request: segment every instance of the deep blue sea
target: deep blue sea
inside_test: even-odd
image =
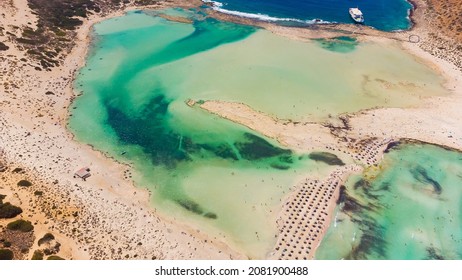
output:
[[[413,6],[405,0],[220,0],[216,1],[204,0],[204,2],[214,2],[214,9],[226,13],[269,21],[273,21],[283,24],[292,24],[297,25],[307,23],[313,23],[315,19],[321,20],[324,22],[349,23],[353,23],[347,10],[352,7],[357,7],[363,12],[365,19],[365,25],[371,26],[377,29],[387,31],[410,29],[409,11]]]

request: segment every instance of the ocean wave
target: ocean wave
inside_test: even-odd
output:
[[[283,18],[275,17],[264,14],[260,14],[243,12],[224,9],[223,7],[223,3],[215,1],[209,0],[201,0],[205,3],[212,3],[212,9],[219,12],[226,14],[247,18],[263,21],[270,22],[293,22],[305,24],[325,24],[334,23],[336,22],[331,22],[320,19],[303,20],[294,18]]]
[[[223,5],[223,3],[215,1],[209,0],[202,0],[202,2],[207,3],[209,3],[213,5],[213,7],[222,7]]]

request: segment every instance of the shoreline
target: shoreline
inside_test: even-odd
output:
[[[68,130],[68,119],[74,98],[78,95],[74,90],[73,83],[79,69],[85,65],[91,41],[91,26],[106,19],[122,15],[130,10],[151,9],[152,7],[133,7],[123,11],[118,11],[101,17],[97,15],[86,21],[78,30],[76,43],[71,52],[67,55],[62,71],[53,70],[38,77],[39,81],[48,81],[48,78],[57,78],[62,86],[42,85],[37,88],[45,90],[52,88],[54,92],[65,89],[55,102],[63,107],[51,112],[41,120],[32,120],[22,119],[22,113],[16,111],[12,108],[0,114],[0,118],[7,116],[9,127],[2,128],[7,130],[6,135],[1,135],[0,140],[16,139],[28,132],[38,137],[31,143],[24,141],[20,141],[12,147],[8,148],[6,157],[10,166],[19,163],[31,172],[39,174],[43,172],[48,179],[43,182],[53,187],[53,179],[66,182],[66,188],[73,189],[72,185],[76,184],[82,189],[86,189],[93,195],[101,198],[92,202],[109,200],[115,203],[123,197],[124,206],[133,210],[130,214],[141,216],[131,224],[137,225],[143,220],[142,215],[151,215],[150,221],[160,219],[162,223],[157,226],[155,230],[164,231],[163,238],[156,241],[162,242],[162,246],[158,247],[154,244],[146,245],[167,257],[190,258],[246,258],[241,254],[232,249],[221,240],[215,241],[212,246],[211,242],[196,241],[211,239],[207,234],[195,232],[193,228],[156,212],[155,208],[149,204],[149,193],[143,186],[135,187],[132,178],[124,179],[122,174],[132,173],[126,171],[129,164],[120,162],[88,145],[78,142],[72,132]],[[402,119],[416,117],[422,123],[429,120],[429,111],[437,115],[448,115],[445,105],[452,104],[449,116],[454,116],[452,124],[447,125],[448,129],[458,123],[460,117],[457,111],[461,97],[453,92],[449,97],[431,98],[424,107],[405,109],[373,109],[349,115],[351,130],[340,130],[339,135],[332,135],[332,131],[328,128],[315,123],[307,124],[316,127],[317,131],[310,141],[303,137],[307,128],[301,125],[287,124],[288,128],[281,129],[278,125],[277,120],[266,120],[269,125],[272,121],[275,126],[274,131],[264,131],[265,128],[250,128],[279,141],[275,135],[285,134],[286,142],[280,142],[293,148],[305,150],[309,148],[334,149],[342,148],[344,154],[357,154],[352,147],[353,142],[342,142],[341,137],[345,137],[353,139],[367,139],[375,137],[383,140],[385,136],[396,140],[402,138],[432,140],[439,143],[462,150],[462,143],[456,142],[452,143],[441,128],[440,135],[428,135],[429,128],[440,127],[437,121],[432,121],[416,131],[413,123],[405,124],[404,128],[399,125]],[[402,47],[414,55],[435,66],[442,67],[441,72],[449,81],[448,87],[453,87],[453,91],[460,91],[462,87],[462,81],[459,70],[455,69],[450,70],[450,64],[440,60],[419,48],[416,44],[404,43]],[[43,155],[42,161],[47,162],[54,168],[51,172],[39,167],[40,163],[27,162],[23,157],[17,157],[17,151],[24,147],[43,142],[52,145],[73,146],[66,150],[58,149],[47,156]],[[267,23],[259,23],[265,28],[272,32],[298,40],[306,40],[315,36],[324,36],[333,34],[330,25],[312,29],[273,26]],[[71,172],[67,174],[61,174],[63,169],[61,163],[53,163],[54,158],[63,154],[69,155],[73,162],[92,162],[91,170],[96,169],[99,174],[95,174],[86,182],[68,179],[79,165],[69,163],[64,169]],[[91,250],[89,246],[70,238],[69,244],[74,240],[76,244],[67,246],[73,248],[72,253],[66,253],[72,258],[95,258],[90,254],[102,254],[106,249],[97,249]],[[401,38],[409,34],[413,29],[418,31],[425,27],[417,22],[410,30],[387,33],[388,39]],[[232,108],[229,104],[210,112],[232,120],[233,115],[227,117],[222,114],[224,110]],[[372,157],[370,164],[381,158],[380,150],[383,145],[378,145],[369,154],[377,153]],[[360,31],[367,34],[358,36],[375,36],[382,37],[384,32],[374,32],[361,27]],[[117,210],[101,204],[102,209],[113,213],[113,218],[118,216]],[[189,242],[195,242],[202,252],[198,252],[185,244]],[[56,139],[48,138],[47,134],[50,129],[57,130]],[[452,134],[452,139],[462,139],[462,130]],[[355,32],[357,26],[346,26],[344,32]],[[106,257],[116,257],[123,258],[125,254],[113,254],[107,253]],[[103,189],[103,195],[93,191],[94,185],[98,185],[96,190]],[[25,68],[24,73],[34,75],[33,69]],[[36,99],[38,108],[45,102],[37,101],[43,97],[39,95]],[[242,113],[244,118],[248,109],[242,108],[236,111]],[[420,16],[417,4],[416,11],[410,19]],[[86,202],[81,198],[88,198],[88,194],[79,197],[84,207]],[[439,104],[438,108],[429,109],[435,102]],[[148,258],[149,252],[145,252],[140,258]],[[335,25],[334,29],[342,29],[344,25]],[[166,230],[171,227],[175,228],[173,234]],[[139,212],[133,209],[140,206],[144,209]],[[167,6],[178,6],[177,2],[167,4]],[[72,80],[60,80],[68,77],[67,71]],[[377,126],[377,119],[382,121],[381,125]],[[370,162],[359,160],[367,166]],[[60,225],[56,222],[56,227],[64,227],[67,225]],[[40,112],[40,109],[33,109],[33,113]],[[175,250],[167,249],[176,244]],[[102,239],[101,243],[108,243],[110,241]],[[136,248],[130,251],[136,252],[141,250]],[[54,119],[58,112],[58,122]],[[100,171],[107,167],[110,171]],[[42,223],[43,228],[51,228]],[[59,197],[62,191],[56,190]],[[136,202],[132,208],[129,203]],[[168,235],[176,235],[170,239]],[[40,153],[29,152],[32,155]],[[182,232],[187,232],[184,238]],[[5,192],[0,188],[0,193]],[[381,126],[381,130],[375,130]],[[125,232],[119,235],[124,236]],[[98,231],[96,227],[92,229]]]
[[[174,217],[168,216],[161,212],[157,212],[155,206],[150,202],[151,191],[143,186],[137,186],[133,180],[130,183],[132,188],[138,192],[142,192],[144,197],[143,206],[154,211],[156,215],[164,221],[176,224],[181,228],[188,229],[191,233],[197,237],[205,239],[214,239],[218,241],[217,249],[220,249],[220,254],[223,250],[228,253],[231,259],[233,259],[235,254],[240,255],[239,259],[245,259],[247,257],[229,242],[225,242],[226,238],[220,236],[221,231],[217,231],[212,234],[209,232],[202,234],[196,234],[202,231],[198,229],[194,223],[179,221]],[[84,54],[81,59],[73,75],[73,81],[75,81],[78,74],[78,70],[85,67],[87,58],[91,49],[92,33],[93,26],[105,20],[125,15],[127,12],[139,10],[160,10],[165,8],[178,7],[183,8],[194,7],[198,6],[193,3],[187,3],[187,4],[180,0],[179,2],[183,5],[172,3],[153,6],[130,7],[121,11],[117,11],[102,17],[96,17],[95,19],[85,22],[86,27],[82,26],[81,29],[84,30],[85,40],[78,40],[75,49],[80,43],[80,46],[83,50]],[[69,123],[70,111],[68,108],[65,123],[66,130],[71,139],[81,145],[86,145],[94,152],[100,154],[107,160],[132,169],[132,165],[118,160],[112,156],[95,148],[93,145],[79,142],[68,127]],[[165,15],[159,15],[167,20],[180,22],[183,23],[189,23],[191,22],[176,17]],[[74,99],[68,104],[70,109],[75,99],[81,93],[76,92],[73,86],[71,90]]]
[[[10,140],[27,134],[35,138],[15,143],[13,148],[5,146],[4,153],[1,160],[8,163],[10,173],[14,165],[20,165],[38,185],[39,177],[48,178],[42,183],[51,202],[60,197],[69,197],[70,201],[78,200],[79,216],[72,218],[73,223],[79,223],[78,231],[84,231],[78,235],[88,236],[83,239],[75,237],[71,227],[53,218],[35,222],[51,231],[61,231],[76,242],[73,254],[66,257],[82,259],[121,259],[125,256],[136,259],[220,259],[242,259],[246,257],[231,249],[221,241],[212,238],[207,235],[171,218],[166,218],[159,214],[149,203],[149,191],[134,186],[127,166],[117,162],[89,146],[76,141],[73,134],[67,129],[68,108],[72,107],[72,101],[75,96],[72,82],[78,70],[85,64],[87,51],[89,50],[90,28],[95,23],[114,16],[123,15],[126,11],[119,11],[102,17],[96,16],[86,21],[78,30],[76,44],[62,66],[47,73],[39,73],[28,79],[41,81],[43,90],[52,89],[50,98],[59,98],[64,106],[47,109],[40,118],[47,121],[21,119],[21,112],[18,117],[14,108],[1,113],[0,118],[5,120],[0,138],[0,143],[14,143]],[[72,173],[86,163],[92,169],[92,175],[86,182],[72,178]],[[42,159],[37,162],[25,162],[23,154],[18,156],[21,147],[32,147],[26,154],[41,155]],[[142,239],[143,248],[129,245],[130,240]],[[65,86],[55,86],[48,76],[54,76],[60,83],[64,80]],[[39,151],[44,144],[60,147],[45,151]],[[14,191],[14,181],[6,181],[6,187]],[[122,215],[117,208],[112,208],[111,204],[119,205],[126,211]],[[33,107],[40,108],[42,104],[38,102],[27,107],[35,111]],[[56,189],[52,181],[57,178],[61,189]],[[41,162],[48,162],[49,170],[39,166]],[[30,73],[34,70],[22,69],[16,73]],[[36,200],[32,194],[24,193],[24,197]],[[120,250],[113,252],[111,248],[123,246]],[[146,233],[153,237],[145,240]],[[49,138],[49,133],[53,131],[53,138]],[[25,208],[24,217],[29,212]],[[132,226],[132,231],[125,231]],[[1,194],[7,191],[0,189]],[[77,188],[80,194],[74,193]],[[42,100],[39,95],[36,100]],[[20,91],[22,86],[17,86]]]
[[[316,251],[319,246],[331,223],[340,193],[340,187],[351,175],[360,173],[363,169],[360,165],[352,164],[337,168],[326,177],[321,180],[317,179],[307,178],[301,181],[296,185],[294,190],[284,199],[278,216],[277,223],[279,232],[277,241],[273,249],[269,255],[269,259],[288,260],[309,260],[314,259]]]
[[[199,229],[194,222],[178,221],[175,217],[169,216],[157,210],[155,206],[151,204],[151,191],[143,186],[137,186],[133,179],[130,184],[135,191],[143,194],[143,206],[154,211],[156,216],[167,222],[175,224],[184,229],[189,231],[192,235],[205,240],[213,239],[212,243],[217,242],[217,249],[220,253],[225,252],[233,259],[237,258],[242,259],[246,259],[249,257],[242,251],[231,241],[224,237],[220,230],[209,231],[198,234],[203,229]],[[86,38],[83,40],[78,40],[74,49],[80,49],[85,55],[69,55],[68,57],[76,56],[81,58],[73,75],[73,82],[77,77],[79,69],[85,67],[88,54],[91,50],[92,34],[93,26],[105,20],[125,15],[127,12],[139,10],[160,10],[165,8],[178,7],[182,8],[195,7],[194,3],[184,3],[180,0],[183,5],[171,3],[159,6],[130,7],[122,11],[117,11],[102,17],[98,17],[88,21],[81,27],[82,34],[78,34]],[[121,161],[108,154],[97,149],[90,144],[79,142],[73,132],[68,128],[69,122],[69,118],[71,114],[69,108],[71,108],[74,101],[80,93],[76,91],[74,87],[70,87],[70,91],[73,97],[66,112],[65,123],[66,132],[72,140],[80,145],[86,146],[90,148],[92,152],[102,155],[108,162],[112,162],[132,170],[133,168],[130,163]],[[185,23],[191,23],[180,18],[164,15],[159,15],[167,20]]]

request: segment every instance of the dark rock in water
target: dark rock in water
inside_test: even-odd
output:
[[[345,165],[345,163],[335,155],[331,153],[325,152],[314,152],[310,154],[309,153],[309,158],[316,161],[320,161],[325,163],[329,165],[337,165],[341,166]]]
[[[349,196],[345,191],[344,193],[345,197],[344,200],[344,204],[342,210],[345,212],[358,212],[362,210],[363,206],[353,198]]]
[[[346,201],[347,196],[346,191],[346,187],[343,185],[341,185],[339,191],[339,196],[336,202],[337,205],[341,203]]]
[[[178,199],[174,201],[176,202],[185,209],[195,214],[202,215],[206,218],[211,219],[217,219],[217,215],[215,213],[209,212],[204,213],[204,211],[201,206],[197,203],[193,201],[186,199]]]
[[[290,155],[282,155],[284,156],[280,156],[278,159],[282,162],[286,163],[291,164],[294,162],[292,156]]]
[[[387,244],[382,236],[383,228],[374,224],[369,224],[368,222],[368,226],[362,227],[363,233],[360,240],[359,244],[355,247],[353,249],[348,257],[350,259],[370,259],[370,255],[374,255],[378,258],[386,258],[386,248]]]
[[[360,231],[362,232],[361,238],[357,246],[356,245],[344,259],[386,259],[386,251],[388,244],[384,238],[386,230],[384,226],[380,225],[375,219],[365,211],[355,215],[351,220],[360,227]]]
[[[386,189],[388,189],[389,185],[382,186],[382,185],[378,188],[373,187],[370,182],[363,178],[360,178],[353,186],[354,190],[356,190],[360,189],[364,195],[366,195],[369,200],[372,201],[378,201],[380,197],[380,191],[382,191]],[[368,210],[371,210],[378,207],[371,203],[368,204]]]
[[[200,215],[202,215],[204,212],[200,206],[199,204],[190,200],[182,199],[177,199],[176,202],[181,206],[187,210],[193,213]]]
[[[436,249],[432,247],[430,247],[426,249],[428,255],[428,259],[431,260],[444,260],[444,257],[436,252]]]
[[[370,188],[370,183],[366,180],[362,178],[358,180],[353,186],[354,189],[356,190],[362,188],[360,189],[365,189]]]
[[[348,191],[345,186],[341,186],[340,191],[340,196],[338,201],[342,202],[344,203],[342,209],[343,212],[356,212],[361,211],[362,207],[363,206],[352,197],[348,194]]]
[[[214,213],[208,212],[204,214],[204,217],[211,219],[217,219],[217,215]]]
[[[380,191],[389,191],[390,187],[390,183],[388,182],[384,182],[379,185],[381,186],[378,186],[377,190]]]
[[[359,179],[354,185],[354,190],[361,189],[366,196],[371,200],[379,201],[380,194],[378,192],[381,190],[379,189],[372,188],[372,186],[370,182],[364,179]],[[376,207],[371,207],[371,209],[374,208]]]
[[[394,141],[389,143],[384,151],[384,153],[387,153],[391,150],[397,147],[401,144],[399,141]]]
[[[411,173],[416,180],[422,183],[432,185],[434,190],[434,193],[439,194],[443,193],[442,192],[442,188],[440,184],[428,175],[427,171],[422,167],[421,166],[417,166],[417,167],[411,170]]]
[[[339,198],[337,202],[338,204],[343,203],[342,211],[346,213],[358,213],[364,211],[376,212],[380,207],[372,203],[362,204],[354,198],[348,194],[348,190],[343,186],[341,186],[340,189],[340,194]],[[374,199],[375,197],[371,195],[367,195],[370,196],[368,197]],[[364,182],[368,182],[362,179],[359,181],[363,180]]]
[[[249,133],[245,133],[244,135],[246,139],[243,141],[235,143],[235,146],[239,151],[241,155],[244,159],[251,160],[255,160],[272,157],[286,155],[290,155],[292,154],[291,150],[281,148],[274,146],[267,141],[262,138],[255,135]]]
[[[271,167],[275,169],[283,170],[287,170],[290,169],[290,166],[276,163],[273,163],[269,165],[271,166]]]

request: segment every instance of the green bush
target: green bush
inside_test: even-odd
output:
[[[9,49],[9,47],[2,42],[0,42],[0,51],[5,51]]]
[[[58,29],[54,29],[56,30],[53,30],[57,36],[62,37],[66,36],[67,34],[66,32]]]
[[[12,205],[8,202],[3,204],[3,203],[0,202],[0,218],[6,219],[11,218],[13,218],[17,216],[23,212],[22,209],[16,206]]]
[[[21,219],[20,220],[14,221],[8,224],[7,225],[7,229],[15,231],[28,232],[32,231],[34,228],[30,221],[26,221]]]
[[[50,233],[46,233],[42,238],[38,240],[38,245],[40,246],[45,243],[51,241],[55,239],[55,237]]]
[[[46,259],[49,260],[64,260],[64,259],[58,256],[52,255],[54,256],[50,256]]]
[[[31,261],[32,260],[43,260],[44,255],[42,251],[41,250],[38,250],[34,251]]]
[[[32,183],[26,180],[20,180],[17,184],[18,186],[27,187],[32,186]]]
[[[24,170],[21,168],[16,168],[11,172],[14,173],[20,173]]]
[[[34,194],[36,196],[42,196],[43,194],[43,192],[41,191],[35,191]]]
[[[11,250],[5,249],[0,249],[0,260],[12,260],[14,256],[13,252]]]

